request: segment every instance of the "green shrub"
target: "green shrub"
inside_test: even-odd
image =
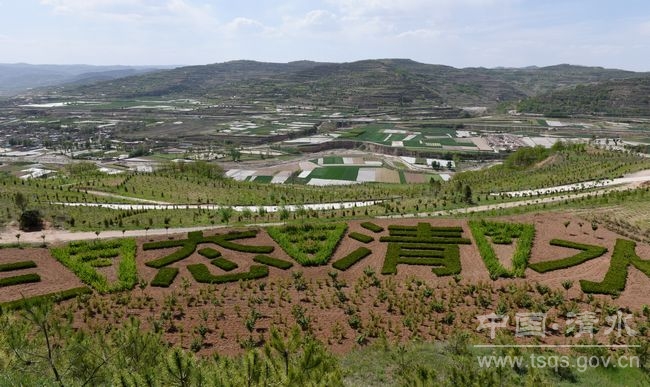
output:
[[[196,244],[186,244],[180,249],[168,255],[152,261],[146,262],[145,265],[155,268],[160,268],[182,260],[190,256],[194,252],[196,248]]]
[[[232,242],[232,240],[252,238],[257,236],[257,230],[248,230],[246,231],[232,231],[226,234],[217,235],[203,238],[201,242],[212,242],[217,244],[222,247],[235,251],[249,253],[264,254],[273,252],[274,248],[273,246],[257,246],[243,245]]]
[[[434,258],[441,258],[444,256],[444,252],[445,248],[441,246],[435,246],[439,249],[417,250],[413,250],[405,249],[401,248],[400,257],[412,257],[429,258],[433,257]]]
[[[400,249],[400,245],[396,243],[389,243],[388,245],[383,267],[381,273],[385,275],[396,274],[397,272],[397,266],[399,259]]]
[[[539,263],[530,264],[529,267],[537,272],[542,273],[572,267],[583,263],[587,261],[601,256],[607,252],[607,249],[603,247],[592,245],[582,244],[574,242],[556,239],[550,241],[551,245],[582,250],[580,253],[563,259],[539,262]]]
[[[11,263],[4,264],[0,264],[0,272],[4,272],[20,270],[30,268],[34,268],[38,266],[33,261],[29,260],[30,261],[22,261]]]
[[[460,226],[437,226],[433,227],[428,223],[422,222],[415,226],[399,225],[389,225],[388,228],[391,233],[395,231],[401,231],[406,230],[410,231],[413,230],[420,231],[424,230],[429,229],[442,232],[455,232],[462,233],[464,229]]]
[[[41,279],[39,275],[34,273],[30,273],[28,274],[21,275],[10,277],[4,278],[0,278],[0,287],[4,287],[16,285],[36,282],[40,282]]]
[[[112,266],[113,262],[111,259],[107,258],[98,258],[96,259],[88,262],[93,267],[105,267]]]
[[[188,239],[194,241],[199,241],[203,239],[204,238],[203,233],[202,231],[194,231],[192,232],[188,232]]]
[[[211,260],[211,264],[225,271],[231,271],[239,267],[238,266],[237,264],[227,259],[221,257]]]
[[[144,244],[142,249],[146,250],[176,247],[181,247],[180,249],[164,257],[144,263],[148,266],[156,268],[160,268],[182,260],[193,254],[199,243],[213,243],[230,250],[249,253],[269,253],[273,251],[273,246],[251,246],[238,244],[230,241],[232,240],[250,238],[254,238],[257,234],[257,230],[248,230],[239,232],[235,231],[225,234],[221,234],[205,237],[201,231],[188,233],[188,238],[184,240],[170,241],[162,241]],[[207,249],[203,249],[200,251],[206,251]]]
[[[220,239],[215,242],[222,247],[230,250],[247,253],[261,254],[265,254],[273,252],[274,248],[273,246],[261,246],[243,245],[232,242],[224,239]]]
[[[363,243],[369,243],[375,240],[374,239],[374,238],[370,236],[356,232],[351,232],[348,236],[353,239],[354,239]]]
[[[33,232],[42,230],[44,222],[43,221],[43,216],[39,210],[27,210],[22,212],[19,219],[19,229],[23,231]]]
[[[443,245],[435,246],[436,249],[422,250],[404,249],[409,245],[402,245],[395,243],[389,243],[386,256],[382,270],[382,274],[396,274],[398,264],[421,265],[434,266],[431,271],[438,276],[447,276],[461,273],[460,252],[458,245]]]
[[[234,273],[232,274],[216,275],[211,274],[208,269],[204,264],[187,265],[188,272],[189,270],[193,277],[198,282],[203,283],[218,284],[230,282],[235,282],[241,280],[248,280],[262,278],[268,276],[268,266],[252,265],[248,272]]]
[[[144,251],[151,250],[161,249],[166,248],[178,247],[183,245],[185,244],[185,240],[164,240],[162,241],[144,243],[142,247]]]
[[[383,242],[389,242],[386,255],[382,269],[382,274],[396,274],[398,264],[421,265],[435,266],[431,269],[437,276],[444,276],[457,274],[461,272],[459,244],[471,244],[470,240],[462,237],[463,228],[458,226],[446,227],[434,227],[427,223],[418,223],[418,226],[400,226],[392,225],[388,227],[390,235],[379,239]]]
[[[353,265],[372,253],[372,251],[364,247],[360,247],[349,254],[333,263],[333,267],[339,270],[344,271],[351,267]]]
[[[156,275],[151,282],[151,286],[160,287],[169,287],[179,273],[179,269],[174,267],[164,267],[157,271]]]
[[[380,238],[380,242],[388,242],[407,243],[411,244],[414,243],[447,244],[471,244],[471,242],[468,238],[452,237],[421,237],[399,236],[394,236],[384,236]]]
[[[363,222],[360,226],[375,233],[379,233],[384,231],[384,228],[374,223],[370,222]]]
[[[199,249],[198,253],[203,256],[209,259],[214,259],[222,256],[221,252],[211,248],[204,248],[200,250]]]
[[[275,267],[279,269],[286,270],[293,267],[293,263],[280,259],[264,255],[258,255],[253,258],[255,262]]]
[[[602,282],[596,282],[585,280],[580,280],[581,290],[586,293],[591,293],[617,295],[621,292],[625,290],[628,272],[628,266],[631,264],[643,272],[650,277],[650,261],[646,260],[641,260],[635,252],[636,242],[622,239],[617,239],[610,263],[610,266]]]
[[[455,245],[446,245],[443,254],[443,264],[431,269],[438,276],[447,276],[459,274],[461,273],[462,268],[460,260],[460,251],[459,246]]]
[[[51,299],[55,302],[58,302],[70,299],[85,294],[93,293],[91,289],[85,286],[71,289],[63,291],[46,294],[3,303],[0,303],[0,312],[3,312],[11,310],[19,309],[27,305],[31,305],[38,304]]]

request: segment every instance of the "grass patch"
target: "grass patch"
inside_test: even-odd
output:
[[[339,180],[356,181],[358,173],[360,167],[354,166],[330,166],[326,167],[322,167],[316,168],[310,173],[309,178],[314,178],[334,180]]]
[[[343,157],[339,156],[327,156],[323,157],[323,164],[326,165],[340,165],[344,163]]]
[[[137,272],[135,260],[136,250],[136,244],[134,239],[120,239],[107,241],[87,241],[73,242],[63,247],[51,249],[52,256],[76,274],[82,281],[101,293],[108,293],[133,289],[137,281]],[[120,257],[117,280],[111,284],[105,276],[97,271],[93,262],[99,262],[100,266],[108,261],[104,260],[115,256],[116,251]]]
[[[256,176],[254,180],[252,180],[256,183],[265,183],[267,184],[272,182],[273,176]]]
[[[321,224],[314,224],[306,223],[298,225],[288,225],[280,227],[270,227],[266,230],[272,238],[281,246],[286,253],[302,265],[307,266],[315,266],[328,264],[327,263],[334,252],[347,229],[347,224],[343,223]]]
[[[535,231],[534,226],[529,224],[512,223],[490,222],[483,220],[478,221],[470,221],[469,226],[476,242],[481,256],[486,265],[491,278],[494,280],[500,277],[506,278],[515,277],[524,277],[525,272],[531,252]],[[512,259],[512,270],[506,269],[500,262],[487,237],[492,237],[493,244],[511,244],[513,239],[517,239],[515,250]]]

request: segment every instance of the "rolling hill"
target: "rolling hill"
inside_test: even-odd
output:
[[[31,89],[73,83],[85,84],[98,81],[115,79],[128,76],[137,75],[163,68],[170,68],[166,66],[102,66],[80,65],[37,65],[18,63],[16,64],[0,64],[0,96],[10,96]]]
[[[100,95],[118,98],[151,97],[204,97],[220,99],[265,100],[287,103],[299,103],[369,107],[387,105],[420,105],[480,106],[495,107],[501,102],[517,102],[529,97],[579,85],[637,77],[644,74],[621,70],[565,65],[536,68],[456,68],[447,66],[426,64],[404,59],[385,59],[381,60],[366,60],[348,63],[324,63],[305,61],[285,63],[267,63],[251,61],[237,61],[199,66],[184,67],[84,85],[66,86],[61,91],[66,94],[89,97]]]
[[[580,114],[614,115],[619,116],[650,116],[650,76],[646,76],[608,81],[602,83],[587,85],[580,85],[563,90],[554,91],[526,99],[518,104],[518,110],[523,112],[538,113],[553,116],[562,116]]]

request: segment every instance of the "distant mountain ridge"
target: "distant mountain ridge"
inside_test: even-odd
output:
[[[133,75],[115,69],[118,73],[102,73],[111,79],[102,81],[99,72],[93,77],[56,88],[63,95],[86,97],[103,96],[111,98],[166,97],[175,98],[182,97],[273,101],[283,103],[347,106],[369,108],[387,105],[412,106],[482,106],[493,108],[504,102],[513,105],[537,97],[559,95],[574,89],[578,85],[595,85],[648,76],[650,73],[563,64],[545,67],[505,68],[456,68],[449,66],[420,63],[409,59],[378,59],[341,63],[299,61],[284,63],[271,63],[243,60],[196,66],[190,66]],[[116,75],[130,75],[121,78]]]
[[[518,104],[517,109],[523,112],[536,113],[554,116],[560,116],[582,114],[586,114],[626,116],[650,116],[650,75],[636,77],[618,80],[612,80],[596,84],[580,85],[566,89],[546,93],[523,100]]]
[[[110,80],[132,75],[137,75],[160,69],[169,69],[170,66],[103,66],[81,65],[37,65],[21,63],[5,64],[0,63],[0,96],[12,95],[31,89],[60,85],[71,82],[80,83],[86,83],[104,80]]]

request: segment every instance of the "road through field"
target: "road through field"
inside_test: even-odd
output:
[[[640,184],[650,181],[650,170],[644,170],[617,179],[609,180],[604,186],[594,185],[603,189],[594,191],[577,193],[573,191],[563,192],[557,187],[551,187],[540,190],[540,193],[549,193],[553,196],[493,204],[473,206],[451,210],[446,210],[414,214],[402,214],[383,216],[378,218],[406,218],[460,215],[497,209],[504,209],[537,204],[549,203],[595,195],[600,195],[615,190],[625,190],[635,188]],[[132,237],[139,237],[151,235],[164,235],[170,233],[186,233],[192,231],[205,230],[229,227],[229,225],[212,226],[206,226],[160,229],[119,231],[101,231],[99,236],[92,232],[77,232],[65,230],[45,230],[41,232],[22,232],[13,227],[6,228],[0,232],[0,244],[13,243],[17,241],[16,235],[20,233],[20,242],[32,243],[49,242],[56,242],[105,238],[113,238],[125,236]],[[191,205],[155,203],[129,204],[71,203],[61,203],[70,206],[98,206],[117,209],[185,209],[190,208],[219,209],[219,205]],[[381,201],[368,201],[364,202],[349,202],[297,205],[287,205],[283,207],[290,211],[296,211],[299,207],[318,210],[360,207],[376,204]],[[267,212],[274,212],[280,210],[281,206],[263,206]],[[245,225],[262,227],[272,225],[268,223],[256,223]],[[585,187],[587,182],[573,185],[577,187]],[[238,211],[243,210],[244,206],[232,207]],[[258,207],[249,207],[254,213]],[[126,198],[117,194],[113,197]],[[614,182],[621,184],[613,186]]]
[[[179,228],[139,230],[115,231],[102,231],[97,235],[93,232],[77,232],[65,230],[45,230],[41,232],[23,232],[13,228],[8,228],[0,232],[0,244],[13,243],[17,241],[16,235],[20,232],[20,242],[28,243],[55,242],[63,242],[67,241],[127,237],[141,237],[181,233],[185,233],[193,231],[217,229],[231,227],[230,225],[186,227]],[[562,201],[568,199],[576,199],[590,195],[598,195],[615,190],[624,190],[632,188],[628,186],[620,186],[596,191],[564,194],[555,196],[494,204],[473,206],[451,210],[436,211],[425,213],[381,216],[377,218],[408,218],[462,215],[470,213],[509,208]],[[250,223],[242,226],[262,227],[283,224],[282,223]],[[182,204],[177,208],[186,208]],[[91,206],[96,203],[86,203]]]

